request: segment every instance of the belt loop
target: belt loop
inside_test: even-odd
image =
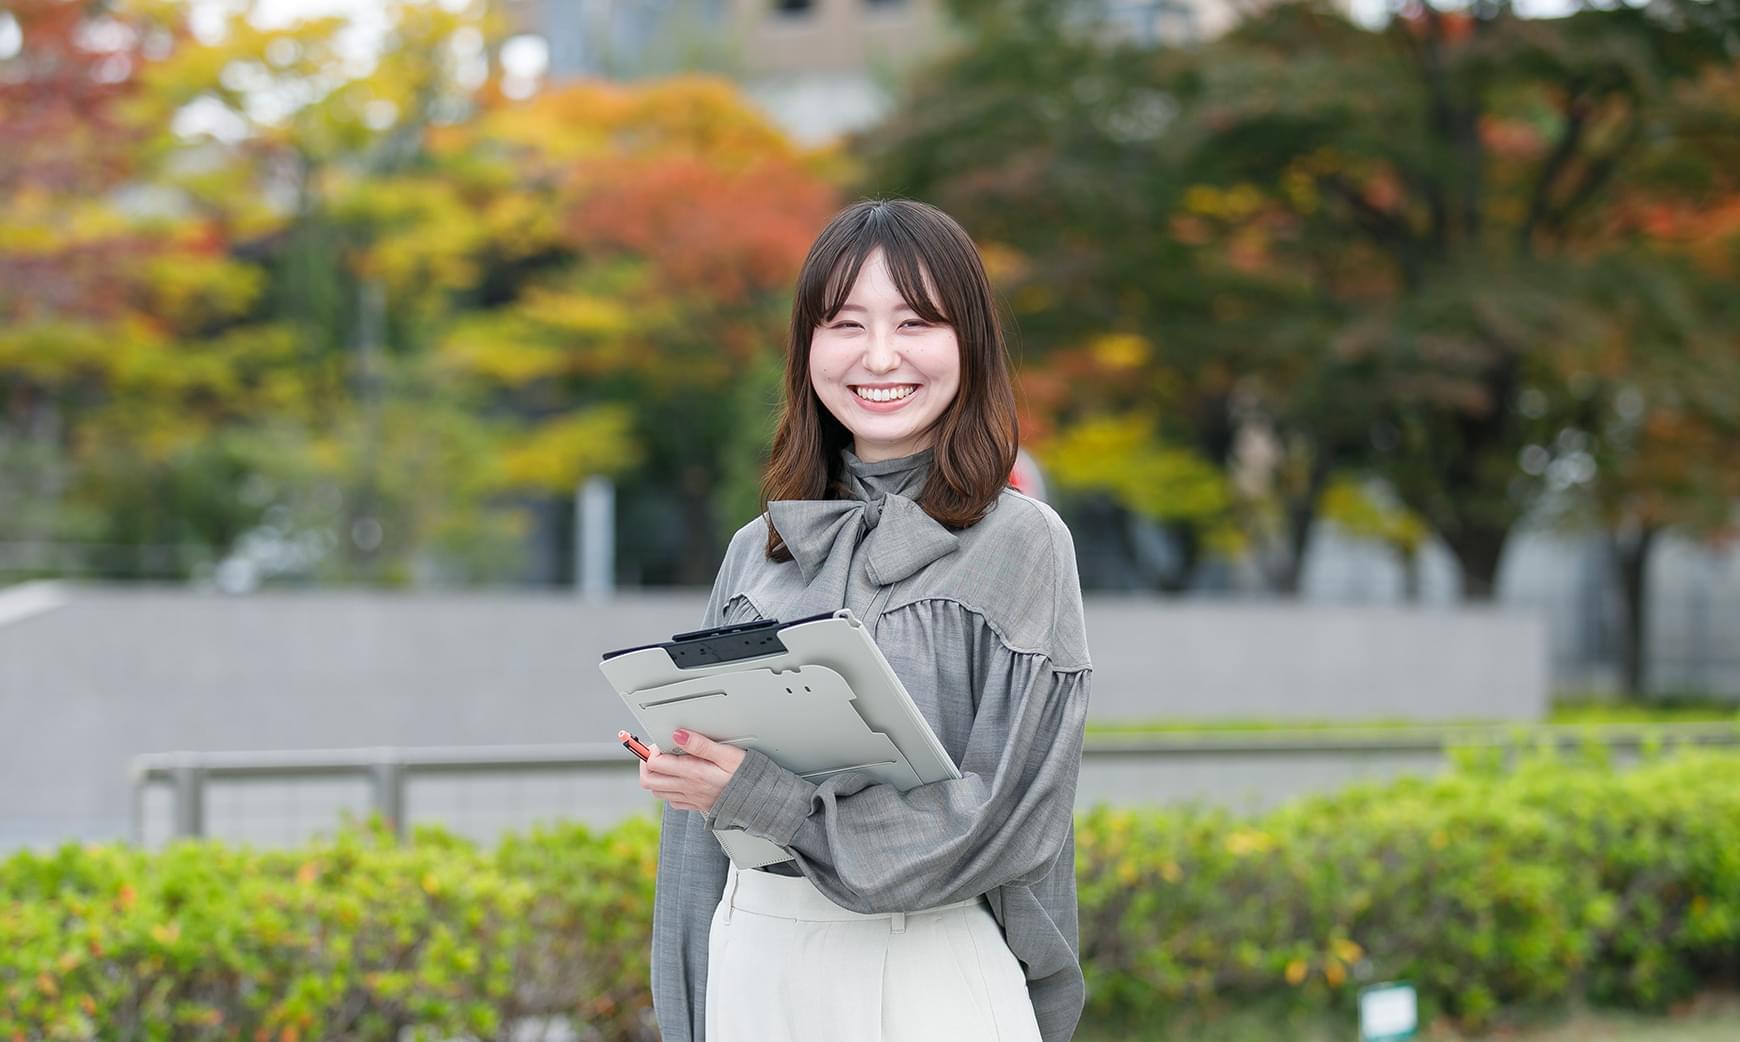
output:
[[[897,912],[892,913],[892,932],[896,934],[904,933],[906,928],[906,916],[904,912]]]
[[[724,901],[725,907],[724,911],[723,922],[728,925],[731,921],[734,908],[736,892],[741,873],[734,864],[730,864],[727,883],[724,894]]]

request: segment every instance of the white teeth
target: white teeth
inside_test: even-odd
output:
[[[860,397],[868,400],[881,402],[901,399],[910,395],[917,388],[910,386],[892,389],[876,389],[856,388],[855,391]]]

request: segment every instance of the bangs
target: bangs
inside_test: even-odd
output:
[[[827,267],[827,275],[802,287],[799,307],[811,327],[834,318],[847,301],[865,260],[877,247],[881,247],[897,289],[906,304],[925,321],[947,324],[951,321],[942,301],[933,299],[926,289],[925,278],[927,271],[940,296],[948,291],[938,283],[938,270],[946,270],[946,264],[933,263],[924,257],[919,238],[884,211],[871,210],[863,224],[843,237]]]

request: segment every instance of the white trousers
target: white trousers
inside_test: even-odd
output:
[[[862,914],[835,905],[805,878],[731,867],[711,928],[705,1017],[707,1042],[1041,1042],[1022,969],[983,898],[910,913]]]

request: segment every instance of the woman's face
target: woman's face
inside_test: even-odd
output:
[[[959,346],[953,326],[926,322],[907,305],[899,293],[880,247],[867,255],[849,295],[840,312],[814,329],[808,361],[812,385],[823,404],[854,436],[853,452],[866,463],[895,458],[929,448],[934,440],[933,424],[944,412],[957,394],[960,374]]]

